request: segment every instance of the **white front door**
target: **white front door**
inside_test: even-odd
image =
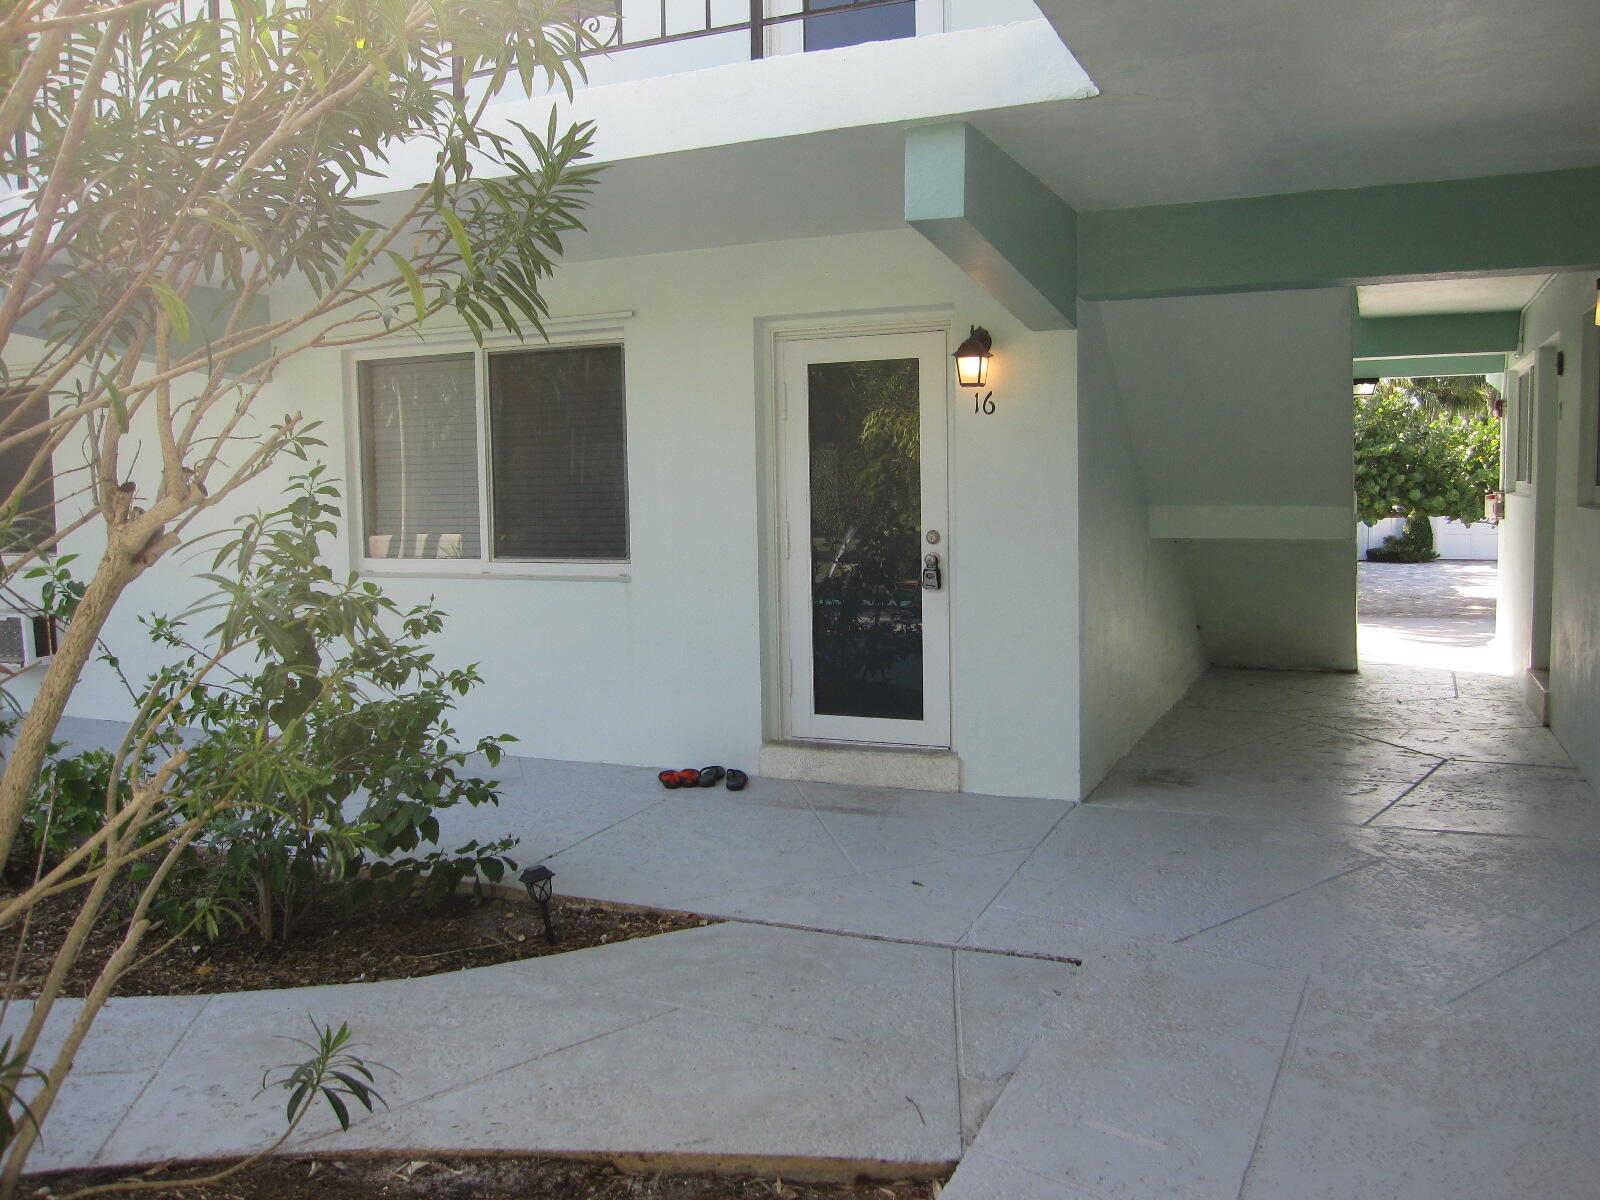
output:
[[[788,736],[803,738],[944,747],[950,745],[949,646],[949,562],[947,474],[947,334],[937,331],[779,340],[778,347],[783,483],[783,594]]]

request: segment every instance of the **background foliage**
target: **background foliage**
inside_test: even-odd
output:
[[[1467,523],[1484,519],[1487,494],[1499,489],[1501,429],[1489,406],[1497,394],[1481,376],[1453,380],[1384,380],[1372,397],[1355,396],[1355,482],[1358,519],[1370,526],[1396,514],[1408,517],[1405,542],[1423,557],[1432,557],[1432,534],[1427,518],[1439,516]]]

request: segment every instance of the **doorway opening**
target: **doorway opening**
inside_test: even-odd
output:
[[[1403,665],[1486,674],[1509,674],[1508,657],[1497,631],[1503,505],[1501,451],[1507,388],[1514,376],[1494,375],[1410,376],[1364,380],[1355,395],[1358,577],[1358,650],[1362,663]]]

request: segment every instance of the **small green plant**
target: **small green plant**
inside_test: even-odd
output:
[[[1417,563],[1437,560],[1440,556],[1435,548],[1430,517],[1416,513],[1408,514],[1402,534],[1387,536],[1381,547],[1369,549],[1367,556],[1371,562]]]
[[[319,1025],[313,1018],[311,1024],[316,1037],[314,1043],[296,1038],[284,1038],[312,1052],[310,1058],[298,1063],[280,1065],[265,1072],[257,1096],[278,1087],[290,1093],[286,1106],[286,1119],[290,1131],[299,1124],[320,1095],[331,1108],[342,1130],[348,1131],[350,1124],[349,1099],[361,1104],[369,1113],[374,1111],[374,1103],[387,1104],[376,1090],[374,1072],[363,1059],[352,1053],[352,1033],[347,1023],[342,1023],[338,1029]]]
[[[37,1131],[37,1122],[30,1106],[21,1094],[22,1085],[29,1082],[44,1083],[46,1077],[41,1070],[29,1066],[24,1056],[12,1051],[13,1038],[9,1036],[0,1041],[0,1152],[9,1146],[15,1137],[19,1126],[25,1122]]]
[[[319,542],[336,528],[338,491],[315,466],[293,482],[287,506],[248,520],[215,556],[213,582],[225,618],[200,643],[190,637],[186,619],[151,618],[145,623],[152,639],[179,651],[182,659],[152,682],[151,695],[176,700],[169,721],[195,733],[174,776],[174,789],[197,808],[218,808],[157,911],[171,928],[189,927],[204,912],[207,930],[221,929],[218,911],[241,912],[265,941],[284,940],[308,907],[333,893],[344,903],[393,900],[417,892],[431,905],[469,882],[497,882],[514,869],[513,838],[428,850],[440,837],[439,813],[456,805],[498,804],[497,783],[467,772],[470,753],[496,766],[509,736],[489,736],[463,748],[447,718],[458,700],[481,681],[475,667],[442,669],[424,643],[443,628],[444,615],[430,603],[402,611],[371,581],[337,580],[322,561]],[[186,683],[213,656],[212,644],[246,641],[258,648],[251,662],[222,666],[199,687]]]

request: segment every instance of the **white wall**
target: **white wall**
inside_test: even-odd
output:
[[[1161,714],[1177,701],[1206,665],[1179,543],[1150,537],[1148,493],[1138,468],[1098,304],[1079,303],[1079,427],[1078,468],[1082,684],[1081,714],[1082,792],[1087,795],[1111,767]]]
[[[952,522],[947,554],[952,602],[954,740],[969,791],[1068,797],[1077,793],[1076,346],[1073,333],[1030,334],[918,234],[908,230],[568,265],[548,289],[554,314],[634,313],[619,323],[625,343],[632,559],[625,580],[384,577],[384,587],[402,604],[435,597],[451,617],[437,647],[444,662],[479,662],[486,684],[462,703],[457,724],[463,736],[505,731],[518,736],[517,754],[669,766],[717,761],[750,767],[774,721],[770,700],[774,663],[763,564],[769,506],[764,463],[771,426],[763,346],[773,321],[805,316],[818,323],[923,314],[959,327],[985,323],[995,337],[995,416],[972,416],[964,395],[951,397]],[[324,420],[328,462],[348,478],[343,356],[323,350],[283,364],[264,414],[295,407]],[[158,660],[132,618],[141,610],[172,611],[192,593],[183,564],[168,559],[135,585],[107,635],[128,670],[142,675]],[[101,667],[91,668],[71,710],[78,715],[116,718],[127,711]],[[274,483],[254,488],[251,505],[274,499]],[[441,331],[430,340],[440,346],[460,344],[461,334]]]
[[[1564,353],[1565,371],[1557,381],[1559,411],[1554,420],[1553,469],[1546,478],[1553,490],[1552,615],[1550,667],[1550,713],[1552,730],[1591,781],[1600,780],[1600,507],[1593,487],[1600,399],[1600,354],[1594,322],[1595,288],[1593,272],[1561,275],[1535,299],[1524,317],[1525,346],[1549,346]],[[1525,647],[1527,614],[1515,606],[1501,617],[1502,636],[1512,632]],[[1509,552],[1514,541],[1508,528],[1506,547]],[[1524,500],[1518,510],[1532,507]],[[1531,545],[1531,537],[1516,538]]]
[[[1494,522],[1485,521],[1468,524],[1435,516],[1431,520],[1435,541],[1435,547],[1442,559],[1494,561],[1499,557],[1499,528]],[[1355,529],[1358,556],[1364,558],[1369,548],[1381,547],[1388,536],[1401,536],[1405,523],[1404,518],[1387,518],[1372,527],[1358,522]]]
[[[1350,670],[1356,667],[1352,421],[1350,397],[1351,299],[1347,288],[1113,302],[1102,306],[1110,350],[1149,500],[1169,526],[1206,528],[1220,510],[1230,513],[1231,540],[1187,540],[1184,548],[1202,640],[1212,663],[1240,666]],[[1271,539],[1238,536],[1257,524],[1274,531]],[[1196,521],[1184,522],[1184,510],[1194,510]]]

